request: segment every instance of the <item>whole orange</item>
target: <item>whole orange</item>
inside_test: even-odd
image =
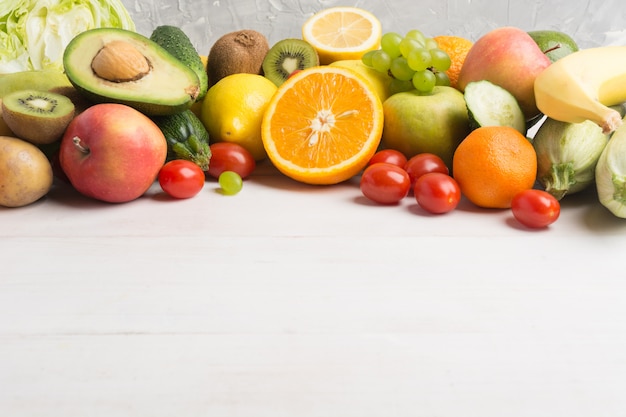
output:
[[[510,208],[513,197],[519,192],[533,187],[536,179],[537,165],[537,158],[536,153],[529,139],[512,127],[504,126],[485,126],[473,130],[458,146],[453,157],[452,174],[457,181],[464,196],[477,206],[487,208]]]
[[[455,88],[457,88],[457,81],[464,61],[466,56],[473,44],[471,40],[462,37],[449,35],[440,35],[433,38],[437,43],[440,49],[441,49],[448,53],[451,61],[451,66],[446,72],[450,80],[450,85]]]

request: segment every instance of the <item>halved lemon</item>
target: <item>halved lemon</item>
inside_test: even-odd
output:
[[[304,24],[302,28],[303,39],[308,42],[317,50],[321,64],[329,64],[337,60],[358,59],[367,51],[379,48],[382,34],[382,26],[379,20],[369,11],[357,7],[341,6],[324,9],[311,16]]]
[[[290,178],[307,184],[334,184],[350,179],[362,170],[376,151],[381,139],[383,123],[383,110],[381,101],[368,80],[352,70],[330,66],[320,66],[303,70],[292,76],[279,87],[266,108],[262,123],[262,139],[267,155],[276,168]]]

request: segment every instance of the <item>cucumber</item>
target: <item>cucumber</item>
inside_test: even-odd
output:
[[[468,111],[470,126],[473,129],[483,126],[509,126],[514,128],[525,135],[527,131],[525,117],[516,99],[510,92],[503,88],[486,80],[469,82],[464,91],[464,95]]]
[[[196,101],[203,99],[208,89],[208,75],[201,58],[191,41],[184,31],[177,26],[163,25],[155,28],[150,37],[150,39],[158,44],[166,50],[177,59],[182,62],[195,72],[200,82],[200,90]]]
[[[198,117],[190,110],[186,110],[172,115],[162,116],[155,116],[152,119],[162,131],[166,139],[168,148],[167,159],[169,161],[175,159],[184,159],[196,163],[204,172],[208,171],[211,155],[211,151],[209,145],[209,135],[206,128]]]

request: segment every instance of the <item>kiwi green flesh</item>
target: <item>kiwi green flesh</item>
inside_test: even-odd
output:
[[[306,41],[299,39],[283,39],[272,46],[266,55],[263,64],[263,71],[264,75],[278,86],[282,84],[291,74],[294,70],[301,70],[319,65],[319,59],[316,50]]]
[[[20,138],[35,144],[46,144],[51,143],[59,139],[74,116],[75,112],[75,107],[72,101],[64,95],[34,90],[24,90],[14,92],[3,97],[2,102],[2,117],[8,127]]]
[[[32,90],[25,90],[12,93],[3,98],[3,103],[7,110],[11,112],[24,114],[26,116],[32,117],[55,118],[70,113],[74,112],[74,106],[70,99],[63,95],[54,93]]]
[[[138,33],[118,28],[97,28],[83,32],[72,39],[65,49],[63,60],[66,74],[72,85],[91,102],[96,103],[109,102],[126,104],[148,115],[168,115],[178,113],[188,109],[195,103],[200,87],[200,82],[196,73],[155,42]],[[135,81],[117,82],[106,80],[97,76],[91,66],[92,60],[105,44],[118,40],[132,44],[150,62],[151,70],[147,75]]]

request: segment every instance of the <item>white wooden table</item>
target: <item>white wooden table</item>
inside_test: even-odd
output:
[[[0,210],[0,415],[13,417],[56,416],[273,416],[298,417],[567,416],[622,416],[626,408],[626,278],[624,267],[626,221],[615,218],[596,202],[593,191],[564,200],[561,218],[547,230],[531,231],[518,227],[508,211],[479,210],[464,201],[456,211],[443,216],[426,216],[410,197],[399,206],[374,206],[361,197],[357,180],[331,187],[315,187],[294,183],[263,163],[237,196],[219,195],[215,181],[209,181],[199,197],[171,202],[155,185],[147,195],[131,203],[112,205],[89,200],[58,184],[47,198],[29,207]]]

